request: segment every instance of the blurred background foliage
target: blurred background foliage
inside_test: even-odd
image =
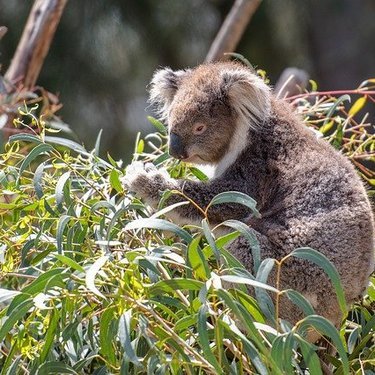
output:
[[[147,105],[147,85],[155,69],[166,65],[175,68],[194,66],[202,62],[222,22],[232,5],[232,0],[86,0],[74,1],[70,0],[66,7],[37,84],[57,94],[64,106],[59,113],[64,121],[71,127],[88,148],[92,148],[99,130],[104,128],[102,150],[109,150],[114,157],[130,161],[136,132],[148,133],[151,129],[145,115],[152,111]],[[255,14],[237,50],[257,66],[267,71],[273,85],[285,67],[295,66],[306,70],[314,80],[318,82],[321,90],[348,89],[357,87],[364,79],[375,77],[375,21],[375,0],[264,0]],[[8,31],[1,41],[0,48],[1,74],[7,70],[33,2],[29,0],[0,0],[0,24],[8,27]]]

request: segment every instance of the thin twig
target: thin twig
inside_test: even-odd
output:
[[[357,89],[353,90],[343,90],[327,91],[323,91],[309,92],[292,96],[288,97],[287,100],[292,101],[296,100],[297,99],[305,98],[313,96],[332,96],[348,94],[363,95],[375,95],[375,91],[371,90],[360,89]]]

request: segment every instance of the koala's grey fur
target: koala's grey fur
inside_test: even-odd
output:
[[[225,191],[239,191],[247,194],[257,200],[261,218],[249,218],[249,211],[243,206],[232,204],[216,205],[209,209],[208,215],[211,225],[230,219],[242,220],[257,231],[263,257],[280,259],[298,247],[310,247],[321,252],[335,264],[344,286],[347,303],[351,303],[364,292],[374,265],[374,219],[364,186],[350,162],[326,142],[318,139],[310,130],[305,127],[286,102],[276,99],[267,85],[249,69],[239,64],[226,62],[202,65],[192,70],[174,72],[170,69],[158,70],[151,81],[151,101],[159,106],[161,118],[167,121],[170,134],[176,139],[172,152],[193,163],[215,165],[215,176],[208,182],[173,180],[163,173],[138,163],[129,167],[127,181],[130,188],[152,206],[156,206],[162,192],[168,189],[178,189],[204,209],[214,196]],[[309,299],[318,314],[325,316],[337,325],[342,318],[331,283],[322,269],[309,262],[290,258],[282,267],[280,289],[292,288],[300,292]],[[240,237],[229,247],[233,254],[251,271],[253,263],[248,243]],[[192,204],[176,207],[174,218],[181,223],[195,223],[201,220],[201,213]],[[294,323],[303,317],[302,312],[284,298],[281,304],[280,316]],[[186,199],[177,194],[168,199],[170,204]],[[201,134],[193,134],[203,128],[198,125],[203,123],[206,130]]]

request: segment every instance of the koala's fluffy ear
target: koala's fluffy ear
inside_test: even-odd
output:
[[[269,117],[271,108],[271,98],[270,87],[258,76],[247,69],[235,68],[221,71],[222,81],[221,90],[229,99],[232,108],[238,113],[241,121],[247,122],[247,125],[255,128]]]
[[[181,78],[190,70],[182,70],[174,71],[169,68],[165,68],[155,72],[150,84],[150,100],[149,98],[150,103],[156,106],[159,115],[161,120],[165,121],[167,119],[169,108],[172,102],[181,80]]]

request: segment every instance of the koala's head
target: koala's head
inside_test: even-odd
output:
[[[240,153],[248,142],[248,129],[258,129],[269,115],[270,109],[270,90],[263,80],[246,67],[237,63],[229,62],[222,62],[202,65],[194,69],[174,71],[168,68],[163,69],[156,72],[151,82],[150,95],[150,101],[158,107],[161,120],[167,123],[169,131],[169,150],[171,155],[179,159],[199,164],[217,164],[229,153]]]

